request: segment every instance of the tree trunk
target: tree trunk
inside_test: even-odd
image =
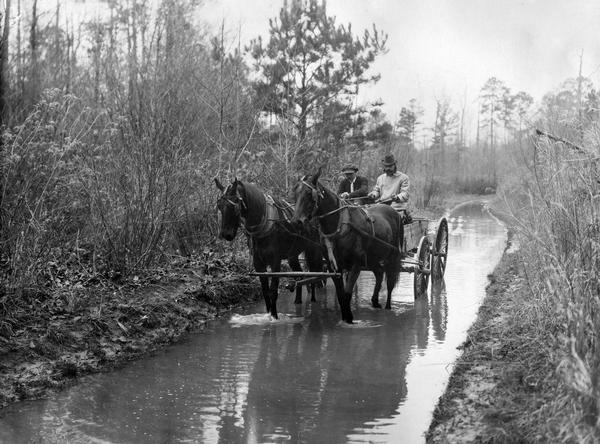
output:
[[[40,79],[38,65],[37,31],[37,0],[34,0],[32,7],[32,16],[30,30],[30,40],[31,62],[31,75],[29,81],[29,95],[28,106],[33,106],[33,105],[37,99],[40,86]]]
[[[8,94],[8,48],[10,24],[10,0],[6,0],[6,6],[4,14],[4,23],[2,35],[0,43],[0,131],[2,131],[2,127],[8,123],[9,116],[8,113],[8,102],[7,98]],[[2,138],[0,138],[0,152],[3,147],[2,142]]]
[[[493,182],[495,187],[496,181],[496,156],[494,138],[494,116],[495,108],[492,102],[490,112],[490,144],[491,156],[492,168]]]
[[[54,32],[55,34],[54,47],[54,62],[53,79],[55,87],[62,83],[62,75],[63,59],[61,50],[60,35],[60,3],[61,2],[57,1],[56,6],[55,28]]]

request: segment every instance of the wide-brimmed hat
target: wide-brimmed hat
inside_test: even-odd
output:
[[[384,167],[396,165],[396,161],[393,155],[389,154],[387,155],[386,155],[382,161],[382,163]]]
[[[344,166],[342,169],[342,173],[354,173],[358,171],[358,167],[349,164],[349,165]]]

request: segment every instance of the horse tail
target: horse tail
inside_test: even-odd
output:
[[[403,218],[399,213],[398,216],[397,221],[398,225],[397,232],[397,241],[396,245],[400,246],[399,247],[399,258],[401,259],[404,255],[403,247],[404,243],[404,222]]]

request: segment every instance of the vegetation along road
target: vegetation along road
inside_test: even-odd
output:
[[[288,197],[299,176],[322,167],[321,179],[335,189],[343,165],[355,165],[373,188],[385,155],[393,155],[410,179],[410,201],[414,208],[433,215],[466,195],[493,197],[490,207],[510,229],[510,245],[491,280],[477,321],[470,330],[446,392],[437,406],[427,438],[430,442],[600,442],[600,205],[600,100],[592,78],[585,75],[582,52],[576,74],[536,98],[489,73],[481,83],[468,85],[478,96],[467,99],[435,94],[435,101],[403,100],[400,112],[388,117],[380,100],[362,100],[361,93],[381,79],[374,69],[398,43],[376,25],[355,35],[356,26],[341,25],[329,10],[335,2],[308,0],[283,2],[276,20],[265,21],[266,35],[245,41],[199,21],[198,2],[165,0],[161,2],[107,2],[106,13],[85,18],[81,27],[73,25],[58,1],[46,10],[36,1],[4,0],[0,18],[0,406],[40,396],[71,383],[85,373],[109,370],[175,341],[220,313],[258,299],[258,282],[249,276],[248,247],[242,235],[231,245],[218,239],[215,177],[228,184],[235,178],[255,183],[273,196]],[[411,84],[394,70],[395,84]],[[406,96],[389,92],[388,103]]]

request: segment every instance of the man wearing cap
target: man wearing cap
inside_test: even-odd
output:
[[[368,182],[367,178],[357,175],[358,168],[353,165],[347,165],[341,170],[345,177],[340,183],[338,190],[338,195],[344,199],[357,199],[353,201],[358,204],[363,204],[361,197],[367,196],[368,190]]]
[[[371,199],[381,201],[385,203],[391,202],[391,206],[397,211],[404,213],[406,216],[409,197],[409,177],[405,174],[397,171],[396,161],[393,155],[389,154],[382,160],[383,169],[384,173],[377,178],[375,186],[368,195]]]

